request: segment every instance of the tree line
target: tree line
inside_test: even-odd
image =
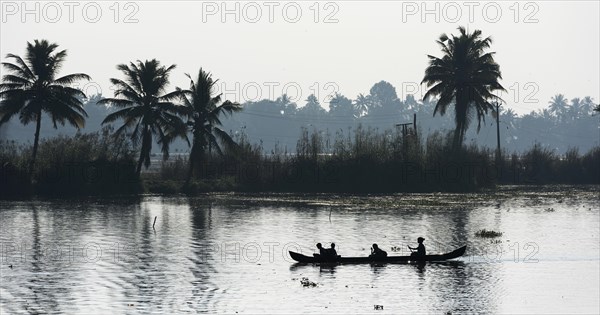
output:
[[[223,128],[223,119],[243,110],[243,105],[222,99],[210,74],[201,68],[195,77],[189,76],[189,88],[168,90],[170,76],[176,65],[164,66],[156,59],[117,65],[122,77],[109,80],[115,87],[114,96],[97,100],[97,105],[108,105],[115,109],[103,119],[102,125],[120,124],[112,133],[112,137],[122,139],[126,137],[137,153],[134,175],[139,179],[142,168],[150,165],[153,144],[157,144],[166,159],[169,155],[170,147],[175,141],[184,141],[190,147],[186,179],[188,183],[198,175],[199,165],[210,159],[214,151],[221,156],[226,152],[249,152],[240,149],[239,141],[234,141],[235,135]],[[437,40],[442,52],[442,57],[428,56],[429,63],[422,81],[428,89],[423,99],[432,106],[419,106],[424,109],[432,107],[432,116],[445,115],[449,107],[454,109],[454,124],[451,149],[455,152],[461,152],[470,123],[476,122],[478,132],[489,112],[495,113],[494,103],[503,101],[496,95],[505,89],[498,83],[501,78],[500,66],[494,60],[494,53],[488,51],[492,43],[491,37],[483,38],[480,30],[469,33],[461,26],[458,36],[444,34]],[[79,129],[84,126],[87,113],[84,108],[85,94],[72,85],[77,81],[91,79],[83,72],[59,76],[59,71],[67,56],[66,50],[58,50],[58,45],[43,39],[27,44],[25,58],[9,53],[2,65],[8,73],[2,77],[0,88],[0,126],[16,116],[22,124],[35,123],[34,141],[26,172],[31,177],[34,173],[40,138],[41,116],[47,115],[55,128],[68,124]],[[368,124],[368,118],[387,115],[401,105],[391,84],[383,81],[373,86],[368,96],[360,95],[353,101],[339,94],[332,99],[328,113],[322,108],[314,94],[308,97],[306,106],[299,109],[284,95],[273,102],[263,102],[262,111],[270,106],[281,115],[292,114],[316,125],[322,124],[327,115],[363,120]],[[572,106],[567,106],[563,95],[556,95],[547,114],[560,118],[562,124],[575,107],[581,113],[593,105],[591,98],[573,100]],[[415,108],[419,107],[413,96],[404,101]],[[510,117],[513,113],[506,109],[503,116]],[[250,109],[257,104],[247,104]]]

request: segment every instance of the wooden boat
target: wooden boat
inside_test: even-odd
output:
[[[391,256],[375,258],[373,257],[346,257],[328,258],[324,259],[318,255],[311,256],[307,256],[291,251],[289,251],[291,258],[302,263],[345,263],[349,264],[370,263],[396,263],[438,261],[443,261],[460,257],[465,253],[467,246],[464,246],[448,253],[439,255],[428,255],[420,257],[418,256]]]

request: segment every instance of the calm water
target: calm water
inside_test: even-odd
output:
[[[600,213],[597,190],[567,189],[542,193],[505,191],[492,196],[485,194],[462,195],[440,194],[370,196],[226,195],[212,195],[195,198],[150,196],[139,199],[93,199],[62,201],[0,202],[0,239],[2,247],[0,270],[0,313],[194,313],[198,312],[221,313],[436,313],[599,313],[600,288]],[[311,254],[315,243],[336,242],[339,254],[352,256],[367,255],[371,243],[376,242],[390,254],[406,254],[405,248],[418,236],[425,236],[429,252],[444,252],[468,244],[468,256],[450,263],[430,263],[421,268],[411,264],[318,266],[293,264],[286,253],[288,249]],[[502,236],[494,240],[474,237],[475,232],[483,228],[503,232]],[[300,282],[304,277],[316,284],[305,288]],[[402,250],[394,253],[391,246],[397,246]],[[375,305],[382,305],[384,310],[375,310]]]

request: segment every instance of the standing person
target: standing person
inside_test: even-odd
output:
[[[424,245],[423,242],[425,239],[422,237],[418,237],[418,239],[417,240],[419,245],[415,248],[409,246],[407,247],[411,250],[416,250],[416,252],[412,252],[411,255],[412,256],[425,256],[426,254],[426,250]]]

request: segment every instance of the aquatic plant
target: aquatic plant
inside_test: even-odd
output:
[[[475,233],[475,236],[485,238],[493,238],[502,236],[502,234],[504,233],[491,230],[481,229]]]
[[[306,287],[316,287],[318,284],[309,280],[307,277],[303,277],[300,281],[303,286]]]

